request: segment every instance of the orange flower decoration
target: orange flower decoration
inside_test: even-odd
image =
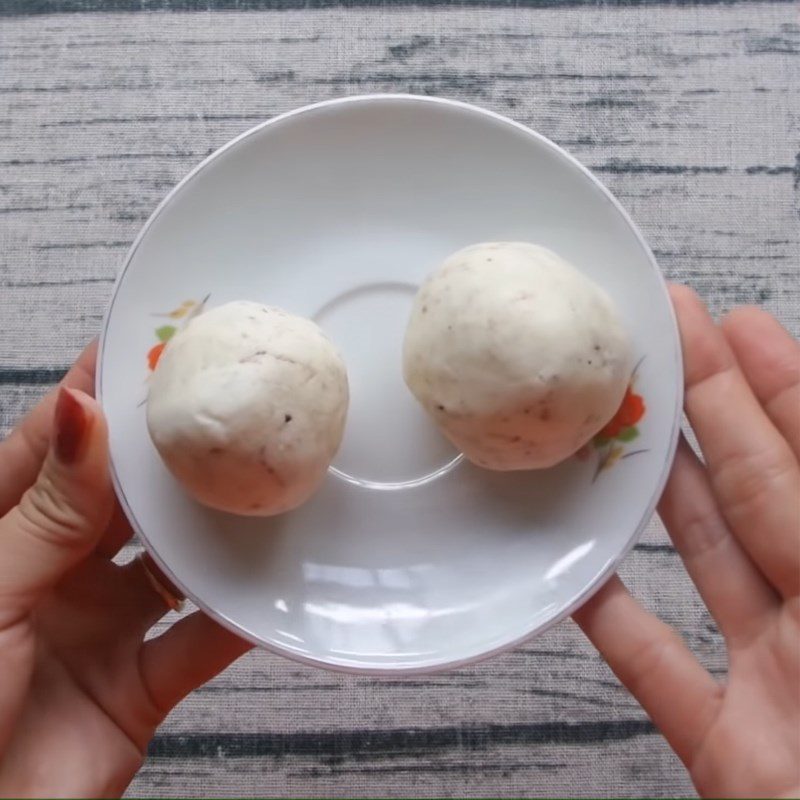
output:
[[[644,416],[646,409],[643,397],[632,390],[629,386],[618,410],[615,415],[599,433],[598,437],[609,439],[617,438],[623,431],[636,425]]]
[[[161,341],[150,349],[147,355],[148,366],[151,371],[155,370],[156,367],[166,345],[166,342]]]
[[[203,311],[210,295],[206,295],[202,301],[186,300],[177,308],[169,312],[157,312],[155,316],[168,318],[172,320],[182,320],[175,324],[170,323],[162,325],[155,330],[155,335],[159,341],[149,351],[147,355],[147,361],[150,372],[156,369],[164,349],[168,341],[195,316]]]

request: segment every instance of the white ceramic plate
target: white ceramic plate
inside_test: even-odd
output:
[[[200,607],[242,635],[270,649],[321,666],[374,673],[423,671],[459,665],[514,645],[570,613],[610,575],[649,519],[668,472],[677,437],[682,382],[679,341],[665,286],[653,257],[630,219],[606,190],[574,159],[539,134],[490,112],[452,101],[408,96],[369,96],[322,103],[274,119],[243,134],[207,159],[171,192],[137,237],[117,285],[104,327],[97,388],[110,422],[113,474],[123,509],[161,567]],[[641,358],[633,390],[645,399],[645,415],[614,438],[549,471],[503,474],[482,471],[459,459],[418,408],[401,380],[400,347],[415,287],[445,256],[469,243],[523,239],[557,251],[609,291],[621,310]],[[316,319],[342,351],[348,364],[352,397],[344,443],[324,486],[307,505],[281,518],[253,520],[212,512],[190,501],[164,468],[148,436],[145,420],[148,351],[206,297],[208,307],[241,298],[273,304]],[[641,412],[634,401],[628,410],[629,421]]]

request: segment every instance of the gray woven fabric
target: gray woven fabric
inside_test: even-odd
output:
[[[693,284],[718,313],[742,302],[760,302],[800,334],[799,141],[800,30],[795,6],[783,2],[640,7],[581,5],[533,9],[427,6],[201,13],[13,15],[0,19],[0,428],[6,430],[57,377],[97,328],[116,272],[132,238],[162,196],[194,164],[240,131],[270,116],[307,102],[354,93],[394,91],[444,95],[475,102],[525,122],[567,148],[600,175],[640,224],[668,277]],[[169,718],[130,794],[158,796],[400,796],[683,795],[693,791],[679,763],[572,623],[564,623],[537,640],[480,666],[430,678],[382,680],[327,674],[256,652],[183,703]],[[656,521],[621,572],[641,601],[679,629],[704,664],[720,674],[726,665],[721,640]],[[24,2],[0,4],[0,12],[26,11]]]

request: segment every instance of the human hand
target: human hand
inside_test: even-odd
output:
[[[800,346],[769,314],[755,309],[739,309],[716,326],[699,298],[688,288],[676,286],[671,289],[681,334],[685,368],[685,410],[703,452],[705,464],[697,458],[685,440],[680,441],[672,473],[659,506],[660,515],[687,570],[725,638],[729,664],[727,683],[719,685],[688,650],[678,634],[639,606],[616,576],[573,616],[625,686],[631,691],[685,764],[699,793],[706,796],[800,796],[800,465]]]
[[[45,399],[0,446],[0,704],[0,796],[108,796],[121,794],[141,765],[149,740],[164,717],[185,695],[217,674],[250,646],[199,612],[186,616],[160,636],[144,642],[145,633],[169,610],[165,601],[155,590],[141,561],[135,560],[121,567],[111,561],[132,534],[114,498],[109,477],[106,424],[98,404],[89,396],[93,388],[96,344],[87,349],[65,379],[62,388]]]

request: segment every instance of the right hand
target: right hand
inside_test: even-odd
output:
[[[769,314],[753,308],[735,311],[717,327],[697,295],[684,287],[673,287],[672,294],[681,332],[686,377],[685,410],[699,441],[705,461],[699,460],[683,439],[658,510],[677,550],[726,641],[729,661],[728,682],[719,684],[695,659],[676,632],[640,607],[615,576],[574,617],[626,687],[632,692],[685,764],[699,793],[715,797],[799,797],[800,793],[800,346]]]

